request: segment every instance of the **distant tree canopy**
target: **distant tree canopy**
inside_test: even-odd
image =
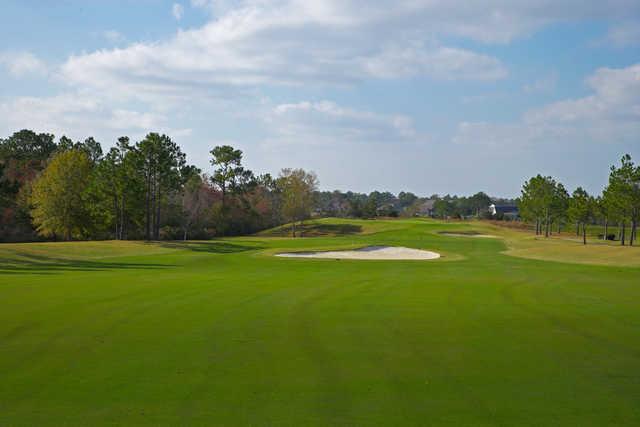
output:
[[[389,192],[382,192],[376,191],[366,194],[347,192],[335,191],[325,191],[319,192],[316,197],[316,211],[321,216],[352,217],[364,218],[383,217],[393,217],[400,216],[409,217],[417,215],[430,215],[442,218],[488,218],[490,204],[499,199],[493,199],[483,192],[479,192],[469,197],[463,197],[447,195],[443,196],[433,195],[427,198],[419,197],[409,192],[401,192],[396,196]],[[421,207],[426,201],[434,202],[436,208],[429,213],[422,212]],[[515,204],[514,200],[501,200],[501,202]]]
[[[241,165],[242,152],[228,146],[215,147],[211,150],[214,169],[211,176],[202,173],[197,167],[187,164],[185,155],[177,144],[166,135],[151,132],[139,142],[131,143],[128,137],[121,137],[105,154],[99,142],[90,137],[79,143],[63,135],[56,143],[53,135],[23,130],[6,139],[0,139],[0,241],[14,241],[42,239],[144,239],[208,238],[216,235],[249,233],[280,224],[283,218],[281,194],[270,174],[256,176]]]
[[[317,175],[302,169],[283,169],[276,179],[268,174],[256,175],[242,164],[243,152],[226,144],[210,149],[211,174],[187,163],[185,152],[169,136],[151,132],[135,144],[126,136],[121,137],[105,152],[100,143],[91,136],[79,142],[62,135],[57,142],[52,134],[21,130],[0,141],[0,241],[28,241],[42,239],[182,239],[245,234],[290,222],[295,235],[297,225],[309,218],[327,216],[360,218],[430,216],[449,219],[490,218],[489,205],[493,203],[514,204],[514,200],[492,198],[482,191],[466,197],[453,195],[422,197],[410,192],[373,191],[369,194],[337,191],[319,191]],[[621,160],[620,166],[611,168],[609,181],[601,196],[595,198],[578,188],[572,195],[552,177],[537,175],[524,184],[518,203],[522,218],[535,224],[536,233],[547,236],[573,222],[586,243],[586,228],[593,223],[604,223],[606,239],[609,227],[616,226],[621,244],[634,244],[637,239],[637,224],[640,218],[640,169],[627,154]]]
[[[121,137],[106,151],[92,136],[77,142],[63,135],[56,143],[53,135],[23,130],[0,142],[0,240],[73,239],[181,239],[244,234],[290,222],[296,235],[296,225],[313,216],[329,216],[367,218],[423,215],[420,206],[427,200],[404,190],[396,195],[387,191],[374,191],[368,194],[319,191],[315,173],[299,169],[283,169],[277,179],[268,174],[257,175],[243,165],[243,152],[226,144],[210,149],[210,175],[189,164],[180,147],[169,136],[152,132],[136,143],[125,136]],[[433,211],[446,217],[458,218],[479,217],[486,214],[491,198],[481,192],[469,197],[431,196],[447,209]]]
[[[631,246],[637,241],[637,226],[640,219],[640,166],[636,166],[628,154],[621,158],[621,166],[611,166],[608,183],[601,196],[593,197],[579,186],[570,196],[561,183],[557,182],[551,177],[538,175],[530,179],[523,185],[521,195],[518,201],[521,216],[526,220],[535,223],[535,232],[549,237],[552,231],[552,224],[556,224],[560,233],[562,224],[569,221],[576,225],[576,235],[582,235],[583,244],[587,243],[587,226],[598,222],[604,226],[603,240],[610,238],[609,227],[613,224],[617,224],[619,230],[617,234],[622,246],[628,241]],[[630,224],[630,232],[627,240],[627,228]]]

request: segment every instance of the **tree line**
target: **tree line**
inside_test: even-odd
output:
[[[187,162],[186,155],[169,136],[151,132],[135,143],[123,135],[105,154],[100,143],[91,137],[75,142],[63,135],[57,142],[52,134],[22,130],[0,141],[0,241],[13,241],[89,239],[203,239],[219,236],[247,234],[289,222],[293,222],[292,233],[296,234],[296,224],[312,216],[328,216],[365,218],[424,215],[446,218],[489,218],[488,207],[491,203],[511,204],[517,202],[522,218],[534,224],[536,234],[548,236],[572,224],[586,245],[588,225],[598,224],[604,227],[603,239],[619,239],[622,245],[636,243],[638,221],[640,214],[640,166],[636,166],[627,154],[622,158],[620,166],[612,166],[607,187],[595,198],[580,187],[570,194],[563,185],[551,177],[537,176],[525,182],[518,201],[491,198],[482,191],[466,198],[453,195],[420,197],[410,192],[393,193],[374,191],[368,194],[336,191],[318,191],[318,180],[315,174],[301,169],[283,169],[276,178],[268,174],[257,174],[243,166],[243,151],[225,145],[214,147],[210,152],[211,169],[205,172]]]
[[[516,200],[493,198],[483,192],[479,192],[467,197],[463,196],[434,194],[428,197],[420,197],[410,192],[401,192],[396,195],[390,192],[384,192],[374,191],[368,194],[351,192],[336,191],[320,191],[317,196],[317,212],[319,216],[367,218],[384,217],[410,217],[418,215],[445,219],[486,218],[490,218],[489,205],[493,203],[514,204]],[[424,209],[425,203],[429,203],[429,209]]]
[[[243,152],[226,145],[214,147],[210,152],[211,174],[207,173],[188,163],[182,150],[169,136],[151,132],[141,141],[133,143],[124,135],[105,154],[100,144],[93,138],[75,142],[64,136],[56,142],[53,134],[22,130],[5,139],[0,139],[0,241],[26,241],[42,239],[64,240],[79,239],[144,239],[148,240],[202,238],[250,233],[287,222],[301,222],[311,215],[318,182],[315,174],[299,169],[283,169],[276,178],[268,174],[257,175],[242,165]]]
[[[397,196],[390,192],[373,191],[368,194],[360,193],[349,191],[344,192],[336,190],[318,192],[316,196],[316,211],[319,216],[332,217],[368,218],[383,217],[394,217],[403,216],[411,206],[421,200],[418,196],[410,192],[400,192]]]
[[[637,240],[637,227],[640,216],[640,165],[635,165],[628,154],[622,157],[620,166],[611,166],[608,183],[600,195],[591,195],[580,186],[570,194],[562,184],[549,176],[538,175],[529,179],[523,186],[518,203],[520,214],[524,220],[529,221],[535,225],[535,234],[548,237],[556,230],[559,234],[565,226],[574,225],[576,236],[581,236],[583,243],[587,245],[587,228],[591,225],[599,225],[603,227],[602,239],[619,240],[621,245],[629,244],[631,247]]]

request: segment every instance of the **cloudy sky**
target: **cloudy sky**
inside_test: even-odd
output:
[[[554,175],[571,189],[580,184],[597,193],[606,180],[609,166],[627,152],[640,161],[640,2],[636,0],[397,0],[393,1],[359,0],[199,0],[165,1],[3,0],[0,33],[0,136],[25,128],[83,139],[91,135],[108,147],[122,134],[137,140],[150,130],[167,133],[184,148],[190,161],[208,171],[208,150],[224,142],[244,149],[247,166],[258,172],[276,172],[283,167],[301,167],[318,172],[322,189],[412,191],[422,195],[451,193],[466,194],[481,190],[497,196],[516,196],[523,180],[536,173]]]

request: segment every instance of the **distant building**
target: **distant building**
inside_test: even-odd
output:
[[[436,200],[435,199],[431,199],[425,201],[419,205],[416,211],[416,216],[423,216],[432,217],[434,214],[434,208]]]
[[[496,218],[512,219],[517,219],[519,216],[519,211],[517,206],[513,205],[499,205],[491,204],[489,207],[489,212],[492,216]]]

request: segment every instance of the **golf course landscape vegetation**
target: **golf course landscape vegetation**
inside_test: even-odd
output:
[[[24,130],[0,142],[3,241],[0,255],[0,425],[360,425],[587,426],[640,424],[640,250],[635,242],[640,203],[640,170],[627,155],[611,169],[609,181],[598,198],[578,187],[571,195],[555,178],[538,175],[526,181],[516,203],[521,215],[501,218],[494,203],[502,202],[481,192],[468,197],[433,195],[429,200],[412,194],[320,192],[316,175],[301,169],[283,169],[278,176],[256,175],[241,164],[243,152],[227,145],[211,149],[211,176],[188,164],[179,147],[168,136],[151,133],[133,146],[125,136],[105,155],[93,137],[78,143]]]
[[[252,236],[183,242],[102,241],[3,244],[0,248],[0,425],[546,425],[637,425],[640,421],[640,285],[640,250],[603,241],[586,246],[569,234],[545,239],[532,233],[478,221],[445,221],[429,219],[327,219],[306,221],[304,227],[325,231],[321,237],[293,238],[277,229]],[[283,252],[351,249],[369,246],[398,246],[435,251],[442,257],[426,261],[378,261],[280,258],[273,255]],[[474,234],[494,236],[474,239]]]
[[[640,0],[162,0],[86,1],[3,0],[0,51],[0,427],[281,427],[640,427]]]

